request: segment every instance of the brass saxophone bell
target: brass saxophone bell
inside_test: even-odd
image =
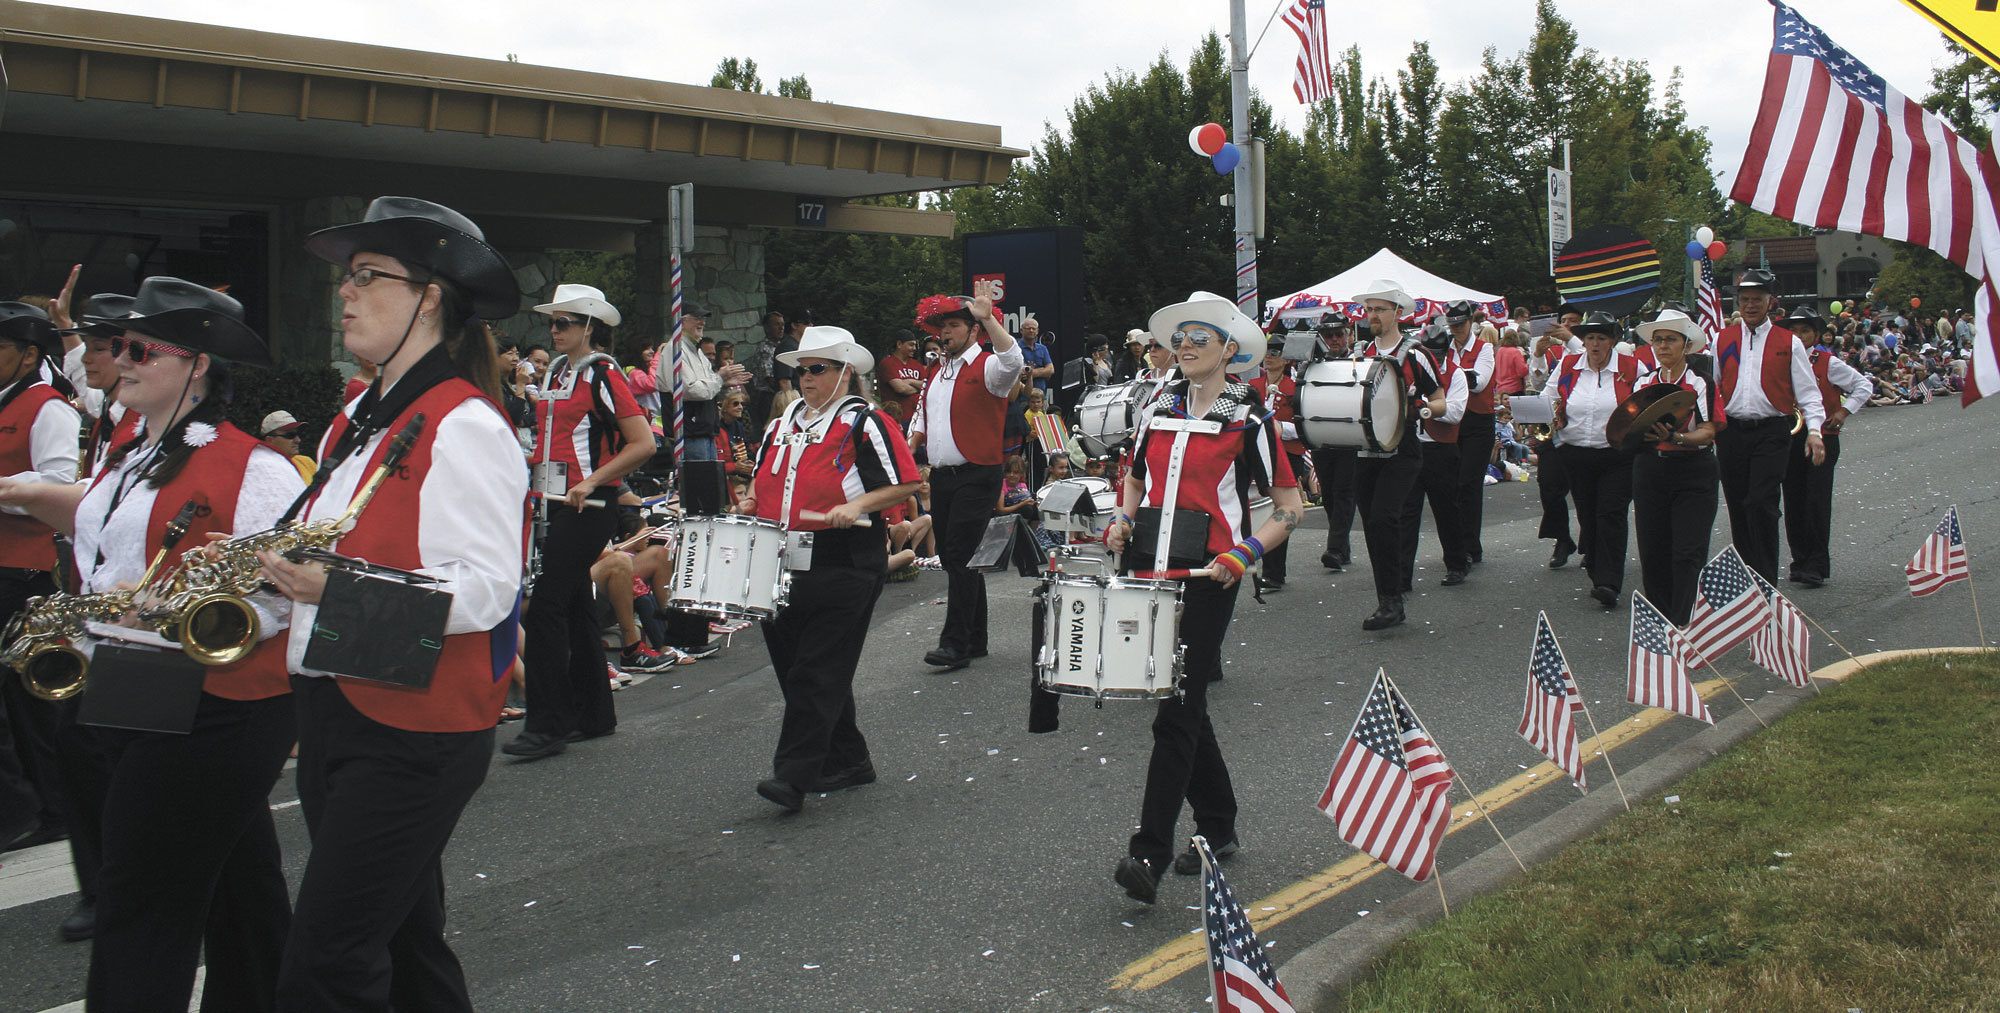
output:
[[[183,653],[202,665],[211,667],[232,664],[248,656],[260,640],[261,623],[254,609],[241,597],[226,593],[211,593],[199,597],[192,602],[181,618],[178,631]]]
[[[88,661],[81,652],[66,644],[46,644],[34,648],[20,664],[19,669],[24,687],[33,697],[48,701],[62,701],[82,692],[86,684]]]

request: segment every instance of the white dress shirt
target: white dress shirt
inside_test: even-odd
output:
[[[1866,407],[1874,392],[1873,379],[1849,365],[1840,356],[1829,356],[1828,381],[1844,394],[1841,405],[1851,416]]]
[[[32,469],[5,477],[22,482],[48,482],[66,484],[75,482],[80,448],[78,436],[82,418],[73,407],[63,400],[49,400],[39,409],[30,428],[29,444]],[[32,374],[0,391],[0,396],[20,385],[41,382],[39,375]],[[6,506],[0,509],[11,514],[25,516],[30,512],[24,507]]]
[[[928,383],[911,426],[911,435],[923,434],[927,461],[934,466],[955,466],[969,463],[953,438],[951,427],[953,394],[959,372],[969,366],[984,349],[974,341],[959,355],[944,362]],[[995,352],[985,361],[983,381],[987,391],[997,398],[1007,398],[1025,368],[1025,360],[1020,344],[1017,340],[1007,352]]]
[[[1765,341],[1773,328],[1769,318],[1753,329],[1747,322],[1742,325],[1741,353],[1734,388],[1725,407],[1725,418],[1749,421],[1774,417],[1780,414],[1764,394],[1761,376]],[[1825,410],[1806,350],[1794,334],[1790,339],[1793,345],[1790,363],[1791,379],[1795,401],[1804,414],[1807,431],[1820,433],[1825,417]]]
[[[83,416],[96,417],[103,408],[105,393],[90,387],[87,381],[87,374],[82,359],[87,347],[87,340],[79,343],[65,352],[63,364],[63,373],[77,392]]]
[[[421,565],[413,569],[440,580],[436,588],[454,595],[445,630],[446,635],[489,631],[512,614],[523,582],[522,523],[528,485],[527,467],[508,422],[489,405],[476,400],[462,403],[437,421],[430,468],[423,479],[417,537]],[[391,433],[384,429],[356,449],[325,483],[303,520],[325,520],[341,515],[368,475],[375,448]],[[289,671],[307,675],[327,675],[302,666],[318,607],[299,602],[295,610],[288,656]]]
[[[1576,381],[1563,410],[1565,424],[1558,432],[1564,445],[1600,449],[1610,448],[1605,431],[1606,424],[1621,400],[1618,394],[1616,379],[1621,362],[1630,359],[1613,352],[1602,370],[1593,370],[1588,366],[1587,355],[1579,355]],[[1563,372],[1560,363],[1550,374],[1541,392],[1561,404],[1560,380]],[[1635,384],[1638,371],[1634,367]]]
[[[1446,387],[1445,410],[1442,416],[1434,416],[1430,421],[1440,422],[1449,425],[1456,425],[1463,419],[1469,398],[1469,390],[1466,369],[1454,369]],[[1429,443],[1434,442],[1421,423],[1418,428],[1418,437],[1421,442]]]

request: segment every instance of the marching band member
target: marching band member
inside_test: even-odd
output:
[[[1827,329],[1819,313],[1811,305],[1801,305],[1784,322],[1805,343],[1810,342],[1809,362],[1826,414],[1823,432],[1824,455],[1822,463],[1811,464],[1807,435],[1803,432],[1793,438],[1793,450],[1782,487],[1785,528],[1791,557],[1789,580],[1811,587],[1821,587],[1830,575],[1830,541],[1834,470],[1840,455],[1839,433],[1847,418],[1867,405],[1874,392],[1873,380],[1848,364],[1824,344]]]
[[[1475,566],[1482,561],[1483,496],[1496,431],[1495,380],[1496,347],[1475,331],[1481,327],[1477,307],[1467,299],[1450,303],[1445,316],[1452,333],[1452,345],[1448,354],[1466,378],[1468,401],[1458,427],[1458,513],[1463,532],[1462,540],[1468,564]]]
[[[1266,347],[1261,370],[1250,382],[1252,390],[1278,428],[1284,454],[1295,477],[1304,474],[1306,447],[1299,438],[1295,421],[1296,381],[1290,374],[1290,365],[1282,356],[1282,347]],[[1269,547],[1263,561],[1263,573],[1256,585],[1265,591],[1282,590],[1286,582],[1287,542]]]
[[[993,308],[990,281],[976,282],[972,299],[934,294],[918,303],[916,324],[944,341],[944,360],[928,380],[909,431],[911,446],[922,448],[931,467],[932,507],[940,557],[948,582],[946,618],[936,647],[924,656],[924,664],[946,670],[960,669],[988,653],[988,615],[984,574],[967,568],[998,502],[1001,483],[1002,441],[1008,399],[1024,368],[1024,354]],[[981,335],[991,342],[991,351],[982,346]]]
[[[538,575],[523,618],[527,714],[523,731],[501,749],[504,754],[530,760],[561,754],[568,743],[610,735],[618,724],[594,608],[590,569],[617,532],[616,500],[622,490],[621,479],[652,457],[656,444],[623,372],[609,359],[586,361],[609,346],[621,316],[597,288],[578,284],[561,284],[550,302],[533,308],[548,317],[552,348],[568,362],[546,380],[537,410],[536,468],[553,466],[567,476],[567,490],[558,502],[552,495],[544,505],[548,513]],[[603,505],[589,506],[595,496]]]
[[[206,952],[203,1009],[270,1010],[289,910],[281,856],[267,801],[294,741],[295,723],[281,637],[289,604],[274,595],[253,598],[264,640],[239,662],[206,669],[191,733],[109,732],[97,741],[108,765],[83,795],[101,807],[101,863],[95,871],[97,908],[86,998],[91,1010],[185,1010]],[[82,592],[107,592],[136,583],[165,542],[166,529],[189,501],[199,504],[183,546],[201,544],[202,537],[242,535],[269,529],[304,486],[290,462],[223,418],[230,387],[226,362],[271,366],[264,341],[242,322],[242,307],[229,296],[180,279],[153,277],[143,283],[111,346],[121,375],[116,397],[148,421],[143,438],[116,446],[91,484],[5,484],[0,500],[27,505],[35,515],[73,533]]]
[[[1817,466],[1824,463],[1824,403],[1805,349],[1798,337],[1771,318],[1776,280],[1768,271],[1747,270],[1737,284],[1737,305],[1742,321],[1725,327],[1716,339],[1717,385],[1728,422],[1718,435],[1717,451],[1722,491],[1728,510],[1733,541],[1746,563],[1774,584],[1777,580],[1781,485],[1786,474],[1795,411],[1802,417],[1804,432],[1800,453]]]
[[[797,369],[801,397],[769,425],[757,456],[752,488],[739,510],[781,524],[790,532],[811,532],[810,549],[786,562],[793,569],[789,603],[774,619],[763,622],[766,645],[786,704],[771,776],[756,785],[759,795],[790,812],[801,810],[806,792],[825,792],[872,783],[876,777],[865,739],[856,724],[853,682],[877,600],[886,580],[887,538],[884,510],[907,499],[918,487],[918,468],[895,420],[854,393],[854,381],[874,368],[874,357],[842,327],[806,327],[797,349],[778,354],[778,360]]]
[[[1562,439],[1553,427],[1538,449],[1537,484],[1543,511],[1537,538],[1553,539],[1555,543],[1548,565],[1552,569],[1562,569],[1579,545],[1570,536],[1569,481],[1559,449]],[[1583,310],[1566,303],[1558,308],[1556,324],[1535,340],[1533,360],[1539,383],[1535,389],[1541,389],[1565,356],[1583,352],[1582,342],[1571,332],[1583,319]]]
[[[124,333],[116,319],[129,315],[134,297],[116,294],[100,294],[87,298],[78,323],[69,330],[82,340],[79,359],[86,385],[101,394],[101,403],[86,435],[79,461],[79,480],[94,476],[111,449],[136,437],[143,419],[139,413],[128,410],[114,392],[121,378],[115,358],[110,351],[110,342]]]
[[[1134,899],[1154,904],[1158,885],[1171,860],[1176,872],[1190,876],[1201,869],[1193,849],[1174,859],[1175,826],[1184,802],[1192,809],[1197,832],[1206,836],[1219,856],[1237,852],[1237,801],[1205,702],[1209,684],[1222,676],[1221,650],[1244,572],[1289,536],[1301,519],[1302,504],[1274,422],[1248,387],[1229,378],[1257,370],[1266,343],[1262,330],[1225,298],[1197,291],[1186,301],[1155,311],[1148,330],[1175,351],[1182,376],[1144,418],[1131,455],[1132,469],[1123,482],[1120,514],[1106,530],[1106,546],[1116,554],[1130,545],[1137,516],[1144,515],[1154,546],[1151,556],[1128,562],[1137,576],[1158,575],[1176,562],[1169,552],[1178,523],[1207,521],[1202,544],[1211,575],[1188,579],[1179,636],[1186,657],[1181,695],[1159,701],[1139,826],[1113,879]],[[1249,530],[1252,488],[1273,498],[1273,512],[1259,529]]]
[[[300,882],[278,987],[281,1010],[471,1010],[462,971],[446,940],[442,853],[464,808],[485,778],[514,653],[524,551],[527,474],[518,439],[499,407],[494,348],[477,318],[502,319],[518,310],[520,294],[511,269],[474,223],[448,208],[412,198],[384,197],[372,202],[361,222],[320,230],[307,239],[307,251],[342,268],[343,342],[349,351],[381,364],[378,379],[328,428],[315,492],[301,519],[311,522],[338,517],[388,451],[389,438],[420,413],[428,420],[403,464],[332,550],[342,555],[427,574],[453,596],[434,675],[422,688],[324,674],[303,664],[328,576],[324,567],[264,554],[265,576],[296,603],[288,654],[299,718],[298,788],[313,848]]]
[[[1319,482],[1322,506],[1328,521],[1328,538],[1320,563],[1328,570],[1338,572],[1351,563],[1351,531],[1356,509],[1355,488],[1356,450],[1348,447],[1323,447],[1312,450],[1314,470]],[[1344,359],[1352,356],[1351,324],[1345,317],[1335,313],[1326,313],[1316,326],[1321,353],[1328,359]]]
[[[1378,602],[1377,610],[1363,621],[1363,630],[1376,631],[1405,622],[1405,597],[1412,587],[1414,556],[1406,552],[1407,502],[1421,475],[1423,448],[1417,436],[1419,405],[1427,402],[1434,416],[1446,413],[1445,387],[1431,358],[1413,338],[1403,336],[1399,318],[1415,310],[1415,300],[1395,282],[1382,279],[1354,299],[1362,304],[1373,336],[1356,354],[1356,358],[1383,358],[1396,364],[1411,402],[1404,431],[1396,449],[1385,454],[1358,448],[1355,472],[1356,502],[1361,516]]]
[[[1578,515],[1580,544],[1592,585],[1591,594],[1607,611],[1616,607],[1622,587],[1628,544],[1628,516],[1632,493],[1633,469],[1631,457],[1608,443],[1604,428],[1614,410],[1631,394],[1638,380],[1637,362],[1613,349],[1623,329],[1609,313],[1591,312],[1573,329],[1584,343],[1584,352],[1565,356],[1548,378],[1541,393],[1557,400],[1551,430],[1561,435],[1561,444],[1554,452],[1561,459]]]
[[[1695,406],[1676,429],[1661,421],[1648,435],[1651,441],[1634,459],[1632,476],[1633,522],[1644,594],[1678,627],[1689,622],[1700,571],[1709,557],[1710,534],[1718,505],[1717,468],[1712,448],[1724,419],[1708,374],[1713,364],[1703,354],[1707,335],[1681,310],[1666,307],[1636,329],[1651,347],[1657,368],[1634,384],[1634,390],[1657,384],[1675,385],[1696,395]]]
[[[1403,508],[1401,557],[1406,575],[1412,575],[1419,547],[1423,504],[1428,498],[1447,570],[1442,586],[1456,586],[1465,583],[1470,563],[1462,518],[1459,512],[1460,428],[1469,399],[1469,377],[1451,348],[1449,331],[1427,331],[1422,349],[1434,356],[1444,398],[1444,410],[1420,421],[1417,434],[1422,446],[1422,468]],[[1410,577],[1406,576],[1404,590],[1409,591]]]

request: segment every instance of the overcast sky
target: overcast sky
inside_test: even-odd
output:
[[[707,3],[672,0],[336,0],[81,0],[72,6],[498,59],[513,52],[526,62],[704,85],[723,56],[755,58],[768,88],[781,77],[805,74],[818,100],[1002,125],[1008,145],[1029,149],[1042,138],[1045,123],[1063,124],[1073,98],[1114,68],[1142,69],[1164,51],[1180,65],[1205,31],[1228,32],[1229,0],[1010,0],[969,18],[958,13],[972,6],[921,0]],[[1714,167],[1726,183],[1738,164],[1755,109],[1771,37],[1772,9],[1764,0],[1678,0],[1657,4],[1571,0],[1560,5],[1586,45],[1606,55],[1648,61],[1662,87],[1673,66],[1684,69],[1686,105],[1714,142]],[[1416,39],[1428,40],[1448,83],[1473,75],[1488,45],[1509,57],[1524,47],[1533,24],[1534,0],[1327,0],[1332,47],[1362,46],[1366,73],[1392,77]],[[1794,0],[1793,6],[1898,89],[1920,97],[1944,52],[1937,30],[1894,0]],[[1251,83],[1295,130],[1304,120],[1289,88],[1297,44],[1281,22],[1274,22],[1251,61]],[[1244,0],[1253,43],[1278,0]],[[985,63],[976,71],[945,46],[976,53]]]

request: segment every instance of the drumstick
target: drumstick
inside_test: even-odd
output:
[[[564,501],[565,497],[546,494],[539,491],[530,490],[530,497],[547,499],[560,502]],[[603,508],[607,506],[607,501],[600,499],[585,499],[584,506],[588,508]]]
[[[799,515],[802,520],[811,521],[823,521],[827,519],[827,515],[821,512],[801,510]],[[872,519],[864,515],[856,518],[853,527],[872,527]]]
[[[1211,577],[1214,573],[1214,569],[1210,567],[1195,569],[1170,569],[1162,572],[1162,579],[1168,579],[1172,580]]]

